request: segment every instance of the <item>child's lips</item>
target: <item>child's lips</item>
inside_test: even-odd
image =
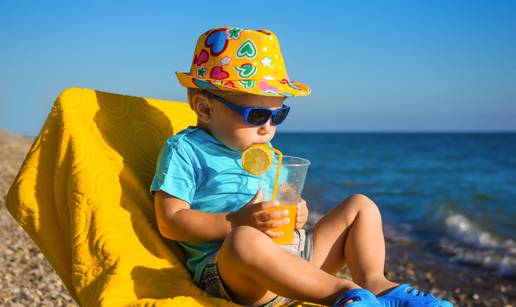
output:
[[[266,144],[273,138],[271,137],[272,138],[267,137],[266,139],[258,141],[259,142],[254,142],[257,144]]]

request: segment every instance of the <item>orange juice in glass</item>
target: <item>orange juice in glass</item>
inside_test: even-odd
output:
[[[286,204],[281,204],[274,208],[265,209],[268,211],[283,210],[288,210],[289,223],[275,228],[270,229],[275,232],[281,232],[284,234],[280,237],[274,238],[272,239],[275,243],[280,244],[290,244],[293,242],[297,211],[297,204],[290,204],[284,203]],[[282,217],[278,219],[281,220],[287,217]]]
[[[275,200],[279,202],[279,206],[274,208],[266,209],[269,210],[288,210],[289,224],[278,227],[270,230],[277,232],[283,232],[282,236],[272,240],[278,244],[292,244],[294,237],[294,232],[296,223],[297,209],[297,204],[301,199],[301,195],[310,161],[302,158],[291,156],[283,156],[281,162],[278,158],[273,161],[273,166],[266,172],[258,176],[260,189],[262,190],[264,201]],[[280,162],[279,168],[276,165]],[[279,170],[279,175],[275,174]],[[284,220],[285,217],[279,218]]]

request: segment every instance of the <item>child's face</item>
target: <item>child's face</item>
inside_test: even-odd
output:
[[[210,110],[209,116],[198,114],[200,110],[196,110],[199,118],[199,126],[205,129],[220,141],[233,150],[240,151],[255,143],[264,143],[268,142],[274,137],[276,130],[276,126],[271,125],[270,119],[262,126],[254,126],[245,124],[242,116],[217,100],[203,96],[201,97],[195,97],[192,99],[204,99],[208,103]],[[247,94],[236,94],[223,97],[242,107],[260,107],[272,109],[278,109],[282,107],[285,97],[272,97]]]

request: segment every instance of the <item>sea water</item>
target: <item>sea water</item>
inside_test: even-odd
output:
[[[456,262],[478,265],[493,270],[503,275],[516,275],[516,133],[287,133],[278,133],[271,143],[285,154],[306,158],[312,163],[308,172],[303,195],[315,217],[322,215],[351,194],[361,193],[367,195],[379,206],[385,223],[393,227],[391,234],[408,236],[429,246]]]

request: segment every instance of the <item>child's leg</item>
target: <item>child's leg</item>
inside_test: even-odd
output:
[[[315,225],[313,234],[314,246],[312,257],[312,263],[330,274],[336,274],[346,262],[349,268],[354,282],[376,294],[398,285],[386,279],[384,275],[385,245],[382,227],[381,215],[375,203],[364,195],[358,194],[350,197],[345,200],[326,215]]]
[[[219,252],[217,261],[219,272],[232,297],[237,303],[258,305],[263,304],[271,300],[278,294],[282,296],[328,305],[332,305],[339,294],[350,289],[359,287],[352,282],[338,278],[321,270],[303,259],[288,253],[280,248],[264,233],[252,227],[243,226],[235,229],[226,238]]]

